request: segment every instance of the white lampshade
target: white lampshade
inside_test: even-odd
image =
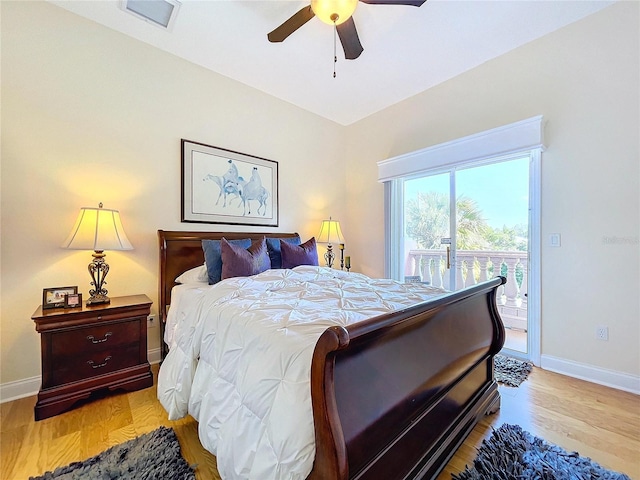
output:
[[[68,237],[62,245],[63,248],[72,249],[101,251],[110,250],[132,250],[133,247],[126,236],[120,218],[119,211],[115,210],[102,208],[102,203],[100,203],[98,208],[86,207],[82,207],[72,230]]]
[[[351,17],[357,6],[359,0],[311,0],[311,7],[315,15],[324,22],[331,25],[340,25]]]
[[[323,243],[332,244],[334,243],[339,244],[344,243],[344,237],[341,230],[340,225],[338,221],[333,221],[330,216],[330,220],[323,220],[320,231],[315,240],[319,243]]]

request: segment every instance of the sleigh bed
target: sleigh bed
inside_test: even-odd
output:
[[[499,408],[500,399],[493,373],[493,357],[504,345],[504,329],[496,307],[496,290],[506,281],[501,276],[458,292],[441,294],[426,302],[421,302],[344,326],[331,326],[323,329],[310,356],[310,396],[312,416],[309,420],[315,439],[315,451],[312,455],[312,469],[306,478],[321,480],[435,478],[480,419]],[[163,336],[176,278],[185,271],[203,265],[202,239],[259,239],[263,237],[290,238],[298,234],[274,233],[219,233],[164,231],[158,230],[160,259],[159,312]],[[348,275],[360,275],[334,271],[338,283]],[[167,356],[168,346],[162,341],[162,357]],[[206,426],[199,420],[201,442]],[[326,277],[332,275],[330,270],[317,268]],[[165,361],[160,370],[169,369]],[[290,274],[272,273],[287,278]]]

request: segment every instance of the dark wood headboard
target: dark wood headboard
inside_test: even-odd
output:
[[[230,239],[242,239],[249,238],[253,240],[258,240],[264,237],[288,238],[298,236],[298,233],[266,232],[202,232],[170,231],[158,230],[159,248],[159,289],[158,293],[159,309],[159,317],[161,328],[161,339],[162,359],[166,354],[166,346],[164,342],[164,327],[166,319],[167,309],[171,301],[171,291],[175,284],[175,278],[187,270],[204,264],[204,254],[201,241],[207,239],[218,240],[222,238]]]

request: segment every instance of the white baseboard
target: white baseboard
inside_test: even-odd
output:
[[[150,364],[155,364],[160,363],[161,357],[161,351],[160,347],[150,350],[148,350],[148,360]]]
[[[636,394],[640,394],[640,376],[633,375],[616,371],[606,369],[547,355],[541,355],[541,368],[550,371],[598,384]]]
[[[41,385],[41,376],[37,376],[17,381],[0,384],[0,403],[3,403],[34,395],[36,395]]]
[[[0,403],[4,403],[26,397],[37,395],[41,385],[41,376],[34,376],[26,379],[0,384]],[[159,347],[148,351],[148,359],[151,364],[156,364],[160,362],[161,351]]]

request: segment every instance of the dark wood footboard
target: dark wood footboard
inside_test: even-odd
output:
[[[331,327],[322,335],[315,348],[312,366],[312,397],[316,439],[316,459],[309,480],[435,478],[482,416],[499,408],[499,396],[493,374],[493,357],[504,345],[504,328],[496,307],[496,289],[507,280],[497,276],[490,281],[420,304],[347,327]]]

